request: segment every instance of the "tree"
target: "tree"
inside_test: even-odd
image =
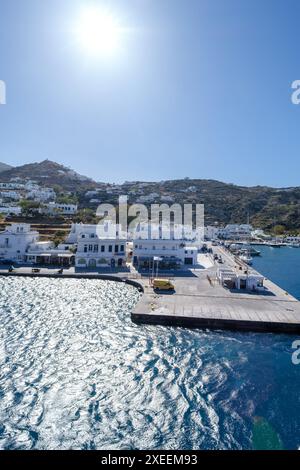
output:
[[[285,226],[278,224],[273,227],[273,233],[276,235],[282,235],[284,234],[286,230]]]
[[[65,240],[66,236],[66,232],[62,230],[59,230],[55,232],[53,239],[53,241],[55,244],[57,246]]]
[[[34,213],[35,212],[37,212],[40,207],[40,203],[36,201],[28,200],[22,200],[19,204],[22,209],[22,212],[26,215],[30,215]]]
[[[80,210],[73,219],[74,222],[80,223],[80,222],[88,224],[97,224],[99,220],[99,219],[96,215],[94,210],[87,208]]]

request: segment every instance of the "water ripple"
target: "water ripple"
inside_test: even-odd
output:
[[[256,415],[264,417],[278,433],[286,448],[295,448],[299,442],[299,372],[289,361],[291,338],[282,335],[238,334],[134,325],[130,319],[130,312],[140,296],[134,288],[121,284],[96,280],[0,279],[1,296],[0,301],[0,449],[146,449],[251,448],[253,425]],[[282,378],[291,387],[282,387]],[[287,401],[294,404],[287,410]]]

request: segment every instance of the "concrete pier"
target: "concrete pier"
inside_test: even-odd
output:
[[[269,332],[300,333],[300,302],[269,280],[264,280],[265,291],[260,293],[241,290],[229,290],[220,285],[216,279],[216,272],[217,266],[208,269],[191,271],[188,277],[173,277],[172,281],[175,286],[175,293],[155,293],[147,280],[143,280],[144,294],[133,311],[131,317],[134,322],[141,323],[201,328],[239,330],[244,331]],[[234,266],[234,258],[218,247],[218,252],[222,255],[226,267]]]

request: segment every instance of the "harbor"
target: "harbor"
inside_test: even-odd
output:
[[[294,297],[260,274],[251,267],[241,264],[237,266],[235,256],[221,246],[213,247],[214,256],[210,254],[202,254],[198,257],[202,264],[197,267],[178,271],[162,272],[157,273],[160,277],[171,280],[175,288],[172,292],[154,291],[150,275],[130,271],[116,272],[107,272],[76,270],[73,266],[62,271],[52,268],[41,268],[37,271],[29,267],[19,267],[11,272],[3,267],[0,271],[0,277],[56,278],[61,279],[96,279],[126,284],[137,288],[141,295],[137,303],[131,312],[131,319],[134,323],[184,327],[191,328],[219,329],[243,331],[287,333],[300,333],[300,302]],[[240,281],[245,278],[259,280],[263,278],[263,288],[252,290],[246,287],[238,289],[225,287],[220,280],[236,272],[237,268]],[[215,255],[222,259],[222,265],[214,260]]]
[[[185,327],[265,332],[300,333],[300,302],[268,279],[264,278],[264,289],[259,291],[252,291],[245,289],[232,289],[224,288],[218,280],[216,274],[219,267],[215,265],[209,269],[191,271],[189,275],[182,277],[176,277],[172,278],[175,288],[174,293],[155,293],[147,280],[143,280],[144,293],[130,316],[135,323],[143,323]],[[213,247],[223,258],[223,269],[234,270],[236,260],[223,247]],[[248,274],[260,276],[255,270],[248,267]]]

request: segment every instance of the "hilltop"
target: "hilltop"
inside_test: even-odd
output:
[[[7,171],[13,168],[13,167],[4,163],[1,163],[0,161],[0,173],[5,172],[3,171]]]
[[[92,179],[77,173],[73,170],[55,162],[49,160],[45,160],[38,163],[27,164],[9,169],[6,171],[1,172],[1,181],[9,181],[14,178],[29,179],[36,181],[39,184],[47,186],[60,186],[63,190],[76,192],[77,190],[89,188],[94,183]]]

